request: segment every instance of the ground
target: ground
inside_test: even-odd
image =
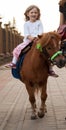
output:
[[[44,118],[41,119],[39,118],[35,120],[31,120],[30,115],[31,117],[31,106],[28,99],[28,95],[26,89],[25,90],[25,85],[20,81],[16,79],[12,76],[11,71],[10,69],[6,69],[4,66],[0,66],[0,130],[66,130],[66,119],[65,121],[66,113],[66,68],[58,69],[55,65],[54,69],[57,74],[59,74],[59,77],[57,78],[50,77],[48,78],[47,89],[48,97],[46,102],[47,108],[47,113],[46,113]],[[40,94],[38,94],[37,103],[38,107],[40,104]]]

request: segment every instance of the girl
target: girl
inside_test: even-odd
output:
[[[40,10],[36,5],[32,5],[30,6],[26,9],[25,14],[24,12],[26,23],[25,21],[24,28],[24,38],[23,43],[19,44],[14,50],[13,52],[13,56],[12,63],[9,64],[8,67],[16,68],[16,63],[18,60],[20,54],[23,48],[24,48],[31,42],[36,38],[38,38],[38,35],[42,35],[43,31],[43,26],[41,21],[40,20]],[[57,76],[53,70],[51,69],[50,68],[49,73],[50,75],[56,77],[57,77]]]
[[[40,20],[40,10],[37,6],[33,5],[30,6],[26,9],[25,14],[24,12],[26,23],[25,21],[24,28],[24,36],[23,43],[19,44],[13,51],[13,56],[12,63],[11,63],[7,66],[14,68],[16,67],[16,63],[18,60],[20,54],[23,48],[25,48],[28,44],[34,40],[35,37],[36,39],[38,35],[42,35],[43,31],[43,26]]]

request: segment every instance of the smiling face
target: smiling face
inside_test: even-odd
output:
[[[37,8],[34,8],[30,10],[27,14],[27,15],[29,18],[31,22],[35,22],[38,18],[39,14]]]

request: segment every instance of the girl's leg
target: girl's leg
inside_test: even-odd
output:
[[[10,68],[16,68],[16,64],[18,60],[15,56],[14,56],[11,63],[6,65],[5,66],[5,67]]]
[[[13,50],[13,56],[17,57],[18,58],[21,52],[29,43],[30,42],[24,42],[20,44]]]
[[[7,67],[16,68],[16,64],[17,62],[22,49],[26,47],[29,43],[30,42],[24,42],[20,44],[13,50],[13,58],[11,63],[7,65],[5,66]]]
[[[15,64],[17,63],[18,60],[19,59],[14,56],[12,60],[12,63]]]

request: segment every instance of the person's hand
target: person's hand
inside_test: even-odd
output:
[[[35,38],[29,35],[27,38],[31,41],[35,40],[33,39]]]

